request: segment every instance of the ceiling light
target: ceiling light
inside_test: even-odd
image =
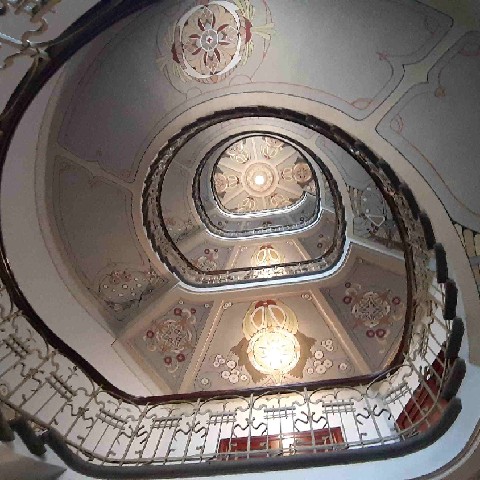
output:
[[[260,174],[254,177],[254,183],[259,186],[264,185],[266,180],[265,176]]]
[[[248,341],[247,353],[251,364],[258,371],[264,374],[272,376],[276,382],[280,382],[282,376],[294,368],[300,359],[300,346],[295,335],[298,329],[298,321],[294,312],[287,305],[275,300],[266,300],[252,303],[243,320],[243,330],[245,337]]]

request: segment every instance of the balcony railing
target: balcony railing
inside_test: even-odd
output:
[[[465,372],[465,363],[458,357],[463,331],[463,322],[455,317],[457,294],[455,283],[448,278],[445,251],[435,241],[428,218],[418,211],[413,197],[406,187],[395,188],[391,179],[377,165],[376,170],[402,219],[402,229],[410,249],[405,253],[412,290],[410,297],[404,340],[393,366],[375,376],[292,387],[280,387],[239,392],[196,393],[163,397],[135,398],[117,390],[45,327],[18,290],[4,268],[2,274],[5,283],[1,291],[0,356],[0,401],[15,413],[14,430],[35,432],[28,437],[45,442],[72,468],[92,476],[126,478],[197,476],[215,473],[299,467],[370,460],[404,454],[427,445],[443,434],[454,421],[461,408],[461,403],[455,396]],[[428,268],[431,257],[436,259],[436,274]]]
[[[255,136],[273,136],[263,131],[254,131],[248,130],[248,137],[240,134],[229,136],[207,152],[198,164],[193,181],[192,195],[197,213],[208,231],[219,237],[228,238],[245,238],[268,234],[283,234],[307,229],[317,222],[321,212],[321,194],[325,198],[324,190],[328,189],[335,207],[341,203],[336,183],[320,159],[310,151],[301,151],[305,159],[312,164],[319,165],[323,168],[317,167],[319,174],[314,176],[315,194],[310,196],[307,203],[305,192],[294,204],[266,215],[227,212],[217,197],[210,188],[213,169],[225,147],[240,139]],[[299,145],[291,139],[281,135],[278,139],[286,140],[300,149]],[[268,224],[261,224],[264,219],[269,219]]]
[[[371,174],[395,215],[404,244],[409,290],[404,339],[395,362],[385,371],[371,377],[297,386],[243,391],[137,398],[118,390],[52,332],[38,316],[21,291],[9,266],[3,241],[0,237],[0,402],[14,417],[9,423],[0,417],[0,440],[12,440],[12,428],[35,454],[41,454],[48,444],[72,469],[99,478],[173,478],[285,468],[295,468],[381,459],[405,454],[427,446],[441,436],[456,419],[462,404],[455,396],[465,373],[465,363],[458,356],[463,334],[463,323],[456,315],[457,290],[454,282],[449,279],[445,251],[436,241],[428,217],[420,211],[412,192],[402,184],[388,165],[360,143],[335,127],[312,117],[288,110],[268,108],[243,109],[233,111],[236,116],[280,117],[300,123],[325,135],[350,152]],[[58,40],[46,45],[36,45],[27,38],[12,46],[22,55],[34,56],[34,64],[11,99],[0,119],[0,166],[4,165],[7,151],[16,126],[34,96],[63,63],[91,38],[116,21],[149,4],[153,0],[125,0],[117,3],[103,2],[74,25]],[[3,8],[30,3],[52,7],[55,2],[18,2],[2,0]],[[198,122],[197,128],[221,120],[221,113]],[[182,140],[183,132],[165,147],[174,150]],[[435,273],[428,268],[433,257],[436,265]],[[308,266],[300,265],[296,271],[308,271]],[[16,58],[7,57],[10,65]]]
[[[162,261],[186,283],[195,287],[210,287],[264,281],[274,279],[313,275],[327,272],[337,265],[343,255],[345,246],[345,213],[335,180],[317,157],[311,151],[307,151],[309,157],[317,161],[331,193],[335,215],[333,230],[328,245],[318,258],[303,261],[286,263],[270,267],[233,268],[226,270],[203,271],[186,258],[172,238],[163,221],[160,201],[163,182],[168,169],[175,157],[187,143],[191,139],[208,128],[239,118],[281,117],[286,111],[275,109],[264,109],[260,108],[242,108],[223,111],[211,116],[201,118],[186,127],[161,149],[151,166],[144,187],[142,208],[144,228],[153,248]],[[260,234],[264,235],[277,233],[285,230],[285,226],[262,227]],[[207,218],[205,212],[199,217],[206,222],[206,228],[224,237],[226,232],[216,232]],[[199,185],[193,187],[193,199],[198,205],[202,204],[199,194]],[[303,221],[288,226],[288,230],[303,230],[306,226]],[[304,124],[303,120],[294,111],[288,119],[298,124]],[[308,127],[319,132],[324,124]],[[315,213],[312,218],[317,221]],[[196,184],[199,177],[197,173]],[[253,230],[248,234],[254,234]],[[246,233],[241,231],[242,236]]]
[[[226,392],[145,398],[134,398],[116,391],[82,362],[71,361],[67,351],[55,347],[52,334],[42,335],[41,328],[13,304],[6,287],[1,289],[0,358],[0,399],[72,468],[93,476],[123,478],[144,478],[153,474],[163,477],[197,476],[214,473],[350,462],[403,454],[410,449],[419,448],[443,433],[454,420],[460,409],[460,401],[454,397],[463,373],[464,364],[457,357],[463,331],[461,319],[452,320],[453,283],[438,284],[435,278],[423,302],[417,309],[419,313],[400,363],[375,378],[329,385],[305,386],[293,389],[285,388],[246,392]]]

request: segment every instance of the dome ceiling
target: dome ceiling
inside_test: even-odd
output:
[[[223,137],[230,138],[233,129],[246,129],[227,113],[225,118],[217,117],[211,126],[207,120],[204,128],[195,127],[182,139],[177,140],[174,148],[167,146],[160,151],[153,162],[146,179],[143,195],[143,220],[147,235],[160,259],[184,282],[196,287],[229,285],[254,279],[289,278],[307,273],[324,273],[337,263],[344,252],[345,221],[343,208],[336,181],[320,159],[312,151],[309,155],[322,183],[321,188],[316,175],[305,159],[301,162],[308,167],[316,194],[302,193],[302,200],[286,209],[246,213],[242,215],[229,213],[220,204],[221,200],[215,195],[213,178],[226,147],[217,148],[218,143],[223,144]],[[284,243],[296,244],[299,248],[293,258],[286,257],[282,246],[277,255],[285,261],[277,263],[275,271],[259,268],[252,259],[268,244],[273,235],[285,237]],[[264,162],[247,162],[244,173],[248,174],[249,168],[273,168],[266,158]],[[254,251],[249,258],[237,254],[239,239],[245,247],[252,247]],[[269,128],[269,118],[256,117],[256,122],[264,128]],[[302,244],[307,245],[314,241],[317,249],[307,249],[302,253]],[[190,153],[194,149],[199,157],[198,166]],[[280,174],[289,168],[282,160]],[[296,154],[291,168],[298,164]],[[219,158],[214,153],[217,149],[220,153]],[[276,168],[278,181],[281,176]],[[284,127],[290,123],[283,120]],[[308,129],[304,129],[305,134],[310,133]],[[259,138],[250,136],[248,140]]]
[[[287,144],[280,139],[269,136],[253,136],[235,142],[225,150],[216,164],[213,171],[213,192],[219,204],[226,212],[240,215],[252,213],[274,213],[278,210],[286,211],[287,207],[294,208],[303,201],[307,192],[316,197],[316,177],[307,160],[292,146]]]
[[[449,18],[419,3],[377,1],[366,16],[364,2],[322,2],[313,9],[303,2],[274,3],[261,0],[181,2],[154,5],[113,26],[75,56],[64,68],[46,121],[49,137],[46,157],[39,160],[38,174],[47,181],[38,195],[50,214],[45,228],[53,233],[52,258],[64,267],[64,280],[74,295],[120,340],[136,363],[166,392],[244,388],[352,377],[381,371],[392,362],[400,346],[411,297],[403,255],[402,220],[388,195],[387,187],[365,169],[368,161],[353,138],[342,145],[330,124],[288,114],[286,98],[326,103],[356,121],[365,118],[393,91],[403,73],[403,64],[416,61],[433,49],[449,27]],[[350,48],[339,48],[337,31],[348,28],[355,41]],[[308,31],[320,32],[317,37],[309,35],[308,50],[299,56],[296,39],[304,39]],[[335,69],[318,76],[319,65],[333,55],[337,60]],[[273,357],[263,353],[270,348],[287,354]],[[366,25],[351,24],[356,14],[365,19]],[[397,22],[378,29],[394,15]],[[336,26],[324,20],[335,16]],[[349,8],[348,19],[340,13]]]

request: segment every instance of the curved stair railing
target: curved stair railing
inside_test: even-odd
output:
[[[465,363],[458,355],[464,331],[463,321],[456,317],[457,287],[449,277],[445,250],[435,239],[430,221],[420,209],[411,190],[401,183],[389,165],[344,132],[315,118],[287,110],[260,108],[256,111],[236,109],[238,116],[278,116],[296,121],[322,132],[351,153],[370,173],[399,219],[399,227],[406,249],[405,258],[410,289],[404,338],[395,361],[387,370],[374,376],[304,385],[254,390],[138,398],[120,391],[51,331],[33,309],[17,284],[0,237],[0,405],[12,418],[0,417],[0,441],[11,442],[17,434],[33,454],[42,456],[48,446],[72,469],[95,478],[175,478],[369,461],[403,455],[424,448],[443,435],[454,422],[461,409],[461,402],[456,396],[465,372]],[[18,49],[18,54],[32,57],[32,67],[23,79],[0,117],[0,165],[2,169],[15,128],[36,94],[69,57],[108,26],[147,5],[155,0],[106,0],[100,2],[58,38],[48,44],[36,44],[27,37],[11,46]],[[31,11],[32,19],[58,2],[42,1]],[[27,3],[2,0],[0,10]],[[433,257],[436,265],[435,274],[428,267]],[[16,54],[7,58],[9,65],[15,60]],[[168,147],[175,148],[175,138]]]
[[[235,119],[264,117],[269,118],[281,118],[310,128],[331,138],[330,125],[320,121],[307,125],[304,116],[290,110],[261,107],[246,107],[226,110],[200,118],[184,128],[168,142],[159,152],[151,165],[145,181],[142,202],[143,225],[152,247],[163,263],[183,281],[192,287],[207,288],[235,284],[267,281],[280,278],[285,279],[302,276],[323,274],[332,270],[338,265],[344,253],[346,241],[345,231],[346,227],[345,212],[335,179],[326,168],[322,166],[322,172],[331,191],[335,214],[330,241],[324,252],[317,258],[302,261],[285,263],[269,267],[243,267],[221,270],[203,271],[186,258],[171,235],[163,220],[161,209],[161,199],[163,182],[169,167],[180,150],[194,137],[206,129]],[[260,229],[262,235],[277,233],[285,227],[272,226]],[[321,160],[306,148],[306,153],[321,166]],[[192,188],[193,200],[201,203],[195,193],[198,189],[198,185]],[[206,221],[207,229],[216,233],[207,220],[200,215],[201,221]],[[292,224],[292,229],[300,230],[305,224]],[[198,171],[195,179],[198,181]]]
[[[322,165],[321,160],[311,152],[303,151],[298,143],[284,135],[272,135],[271,133],[256,129],[248,131],[248,135],[244,134],[238,134],[229,136],[210,149],[203,157],[198,164],[192,184],[192,196],[197,214],[208,231],[222,238],[247,238],[254,235],[275,234],[283,234],[307,229],[317,222],[322,209],[320,183],[324,183],[321,187],[330,189],[336,187],[330,176],[328,170],[325,175],[321,168],[318,168],[320,175],[315,174],[314,181],[317,194],[311,196],[309,206],[305,209],[306,192],[293,204],[272,215],[253,215],[253,219],[244,213],[237,213],[227,212],[216,194],[210,195],[211,189],[205,188],[205,184],[211,184],[211,178],[213,171],[212,163],[217,164],[223,152],[218,152],[240,139],[256,136],[271,136],[295,145],[304,156],[304,160],[311,164]],[[334,207],[341,202],[335,192],[332,196]],[[259,218],[266,218],[271,221],[261,226],[257,223]],[[204,202],[206,197],[209,202]]]
[[[413,194],[402,184],[397,191],[385,176],[397,207],[401,209],[414,267],[412,272],[415,288],[411,300],[412,317],[395,363],[387,370],[374,376],[295,386],[228,392],[207,392],[159,397],[136,398],[116,389],[50,331],[36,315],[24,298],[19,306],[19,291],[15,289],[4,268],[2,272],[0,339],[0,402],[14,413],[14,418],[11,422],[0,421],[0,439],[9,441],[15,431],[34,454],[42,454],[46,444],[72,469],[95,478],[171,478],[286,468],[295,468],[380,459],[403,455],[424,447],[439,438],[453,423],[461,408],[461,402],[455,396],[465,373],[465,362],[458,357],[464,329],[462,320],[456,317],[457,288],[448,275],[445,251],[440,244],[436,244],[428,217],[417,209]],[[436,274],[427,269],[431,256],[436,260]]]

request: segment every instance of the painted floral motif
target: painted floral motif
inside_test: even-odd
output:
[[[236,210],[239,213],[246,213],[257,210],[256,200],[252,197],[250,196],[240,201]]]
[[[352,315],[356,319],[353,328],[364,327],[366,338],[375,339],[381,343],[389,336],[390,332],[389,328],[393,323],[402,319],[405,311],[405,307],[403,302],[400,297],[392,295],[390,290],[380,291],[371,291],[363,292],[360,285],[347,282],[343,303],[350,306]]]
[[[163,217],[163,221],[170,235],[174,241],[178,241],[182,239],[187,236],[194,231],[200,228],[194,221],[191,217],[186,218],[186,219],[176,216],[170,212],[169,212],[167,208]]]
[[[216,368],[221,368],[220,373],[221,378],[229,382],[234,385],[238,383],[245,383],[249,382],[250,378],[246,372],[245,367],[239,366],[237,361],[232,358],[224,358],[221,354],[217,354],[213,362],[213,366]]]
[[[269,200],[270,208],[275,209],[283,208],[288,206],[292,204],[295,200],[284,195],[279,193],[275,193],[270,196],[268,200]]]
[[[186,359],[186,355],[194,349],[196,338],[196,333],[195,326],[197,322],[196,314],[196,310],[193,306],[188,308],[180,303],[172,310],[171,314],[161,320],[153,322],[145,333],[143,339],[146,343],[147,348],[152,352],[158,351],[163,357],[163,362],[165,366],[170,373],[174,373]]]
[[[240,179],[234,175],[226,175],[222,173],[220,169],[215,173],[213,178],[214,180],[214,185],[217,193],[221,198],[227,190],[237,187],[240,183]]]
[[[258,251],[252,256],[252,266],[267,266],[282,264],[285,260],[284,256],[276,249],[270,244],[266,244],[259,247]]]
[[[376,292],[367,292],[360,297],[352,308],[352,314],[363,323],[374,326],[379,324],[383,319],[387,318],[390,311],[390,306],[386,299],[386,293],[380,294]]]
[[[171,47],[171,57],[177,67],[174,72],[185,79],[191,79],[204,83],[216,83],[222,80],[232,73],[239,65],[244,64],[253,52],[253,45],[252,36],[254,32],[269,40],[273,27],[273,23],[259,27],[253,27],[254,8],[249,0],[237,0],[233,2],[224,0],[203,0],[183,15],[177,23],[173,35],[173,43]]]
[[[203,254],[195,262],[196,266],[203,271],[215,271],[217,268],[218,253],[218,249],[206,248]]]
[[[263,137],[263,143],[261,146],[260,150],[264,157],[268,160],[275,158],[282,150],[284,146],[284,142],[274,137],[267,136],[269,137]]]
[[[234,143],[226,150],[226,154],[232,159],[238,163],[243,164],[247,163],[251,159],[251,155],[247,147],[247,141],[245,138]]]
[[[228,68],[232,69],[239,60],[236,58],[241,42],[246,43],[251,39],[250,22],[237,26],[238,17],[234,16],[234,12],[229,10],[225,6],[212,3],[208,6],[202,6],[191,15],[185,23],[181,37],[183,54],[186,62],[191,66],[196,73],[204,77],[216,75]]]
[[[151,269],[144,271],[140,271],[132,270],[128,269],[114,269],[102,277],[99,282],[98,293],[107,306],[115,312],[122,312],[138,305],[144,297],[150,295],[156,286],[165,282],[165,279],[158,276],[156,272]]]
[[[289,182],[296,182],[303,190],[311,193],[315,193],[316,189],[313,172],[307,162],[300,158],[295,161],[294,166],[289,166],[282,169],[281,174],[282,179]]]
[[[312,355],[308,359],[306,365],[306,375],[325,375],[328,371],[332,369],[337,361],[329,358],[329,354],[337,350],[337,348],[332,339],[325,339],[320,342],[319,348],[313,351]],[[348,361],[343,359],[336,365],[341,372],[350,372],[353,368]]]

